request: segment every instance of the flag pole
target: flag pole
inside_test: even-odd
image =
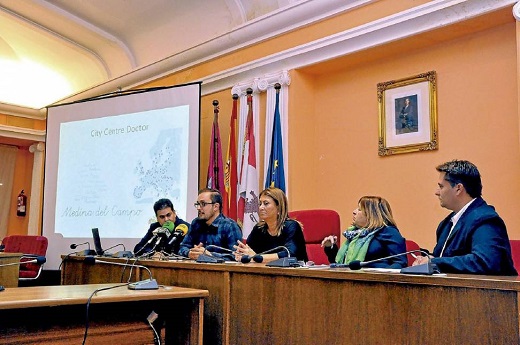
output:
[[[219,173],[218,148],[218,140],[216,136],[215,136],[211,139],[213,139],[213,156],[214,160],[213,165],[215,179],[214,186],[213,188],[219,190],[220,192],[219,177],[218,179]],[[214,127],[218,124],[219,104],[218,100],[213,100],[212,105],[213,103],[214,109]]]

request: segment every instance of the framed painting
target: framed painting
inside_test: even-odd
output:
[[[438,131],[437,122],[436,71],[431,71],[411,77],[379,83],[377,87],[379,111],[379,135],[378,152],[379,156],[386,156],[401,153],[436,150],[438,146]]]

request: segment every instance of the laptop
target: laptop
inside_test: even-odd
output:
[[[97,228],[92,228],[92,232],[95,249],[96,254],[99,256],[103,255],[104,254],[104,250],[102,249],[101,242],[99,234],[99,229]]]
[[[99,233],[99,229],[97,228],[92,228],[92,232],[94,244],[96,255],[101,256],[106,256],[122,258],[122,257],[129,258],[133,257],[134,256],[132,252],[127,250],[119,251],[113,254],[111,254],[102,249],[100,236]],[[118,244],[118,245],[108,248],[109,249],[110,249],[123,244]]]

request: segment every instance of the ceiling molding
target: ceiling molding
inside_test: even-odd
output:
[[[230,53],[248,46],[251,46],[268,39],[296,29],[360,7],[379,0],[353,0],[349,1],[339,0],[331,0],[323,1],[309,0],[293,4],[245,23],[225,34],[219,36],[206,42],[151,64],[78,93],[57,102],[55,104],[71,102],[112,92],[121,89],[129,89],[134,87],[200,64]]]
[[[102,66],[106,74],[110,79],[111,75],[111,72],[105,60],[98,54],[94,51],[76,41],[65,36],[28,18],[23,15],[2,6],[0,6],[0,10],[9,15],[26,24],[50,35],[67,44],[72,46],[85,53],[98,63],[101,67]]]
[[[0,124],[0,137],[12,138],[32,141],[37,142],[45,142],[46,136],[46,130],[36,130],[24,128],[5,126]]]
[[[511,6],[517,0],[447,0],[433,2],[390,16],[375,21],[349,30],[262,58],[203,78],[202,95],[209,94],[229,88],[244,80],[248,80],[280,70],[290,70],[307,66],[357,52],[428,31],[447,26],[479,16],[483,14]]]
[[[41,120],[45,120],[47,113],[47,108],[38,109],[28,108],[0,102],[0,114],[8,115],[27,118]]]
[[[99,36],[103,39],[113,43],[117,46],[123,51],[129,62],[133,68],[137,67],[137,64],[135,56],[131,51],[127,44],[126,44],[118,38],[111,34],[69,12],[46,1],[42,0],[31,0],[37,2],[41,6],[46,8],[71,21],[90,32],[92,32]],[[96,53],[92,52],[94,56],[98,57],[102,62],[103,66],[107,67],[107,75],[111,76],[112,74],[103,58]],[[70,41],[74,42],[79,45],[80,44],[69,38],[64,38]],[[85,49],[90,50],[86,48]]]
[[[202,93],[205,95],[229,88],[245,80],[251,80],[281,70],[289,70],[302,67],[354,53],[366,49],[460,22],[493,11],[515,4],[515,0],[438,0],[356,27],[352,29],[249,62],[202,78]],[[353,1],[332,0],[328,1],[306,1],[297,3],[251,21],[226,34],[184,51],[78,93],[56,103],[70,102],[134,87],[197,65],[241,48],[252,45],[280,34],[377,1],[378,0],[359,0]],[[2,103],[0,105],[0,113],[5,113]],[[238,46],[235,42],[244,42]]]

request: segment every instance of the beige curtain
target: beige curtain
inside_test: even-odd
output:
[[[18,148],[13,146],[8,146],[0,145],[0,239],[4,238],[7,233],[7,226],[10,207],[16,201],[11,199],[13,184],[14,172]]]

